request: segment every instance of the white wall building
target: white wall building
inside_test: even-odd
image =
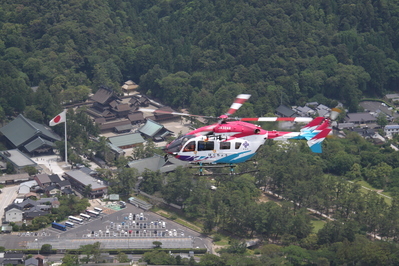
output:
[[[17,206],[13,204],[11,205],[9,205],[5,210],[5,221],[10,222],[22,222],[23,220],[23,210],[22,210]]]

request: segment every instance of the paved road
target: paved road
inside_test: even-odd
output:
[[[17,185],[13,186],[9,186],[5,187],[2,189],[2,193],[0,193],[0,217],[3,217],[4,215],[4,208],[5,208],[12,203],[15,198],[17,197],[17,193],[19,186]],[[0,225],[2,224],[2,220],[0,218]]]

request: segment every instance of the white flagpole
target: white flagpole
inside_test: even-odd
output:
[[[65,120],[64,127],[65,135],[64,133],[65,137],[65,167],[68,167],[68,163],[67,150],[67,123],[66,114],[67,110],[65,109],[64,108],[65,116]]]

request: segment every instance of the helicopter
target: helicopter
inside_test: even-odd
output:
[[[208,118],[219,118],[217,123],[199,128],[179,137],[167,144],[164,150],[167,154],[180,160],[193,164],[199,164],[201,173],[204,164],[209,164],[214,165],[221,164],[233,167],[234,164],[246,162],[252,158],[263,144],[269,139],[280,141],[284,141],[292,139],[305,140],[313,153],[322,153],[322,142],[330,133],[332,129],[331,122],[337,117],[339,110],[334,108],[331,112],[329,117],[317,117],[313,119],[309,117],[269,117],[247,118],[232,118],[231,116],[252,96],[248,94],[239,94],[228,111],[224,114],[218,117],[194,115],[184,113],[160,111],[152,109],[139,109],[139,111],[157,113],[166,113],[175,115]],[[277,130],[268,131],[263,129],[259,126],[248,122],[274,122],[276,121],[309,122],[298,132],[275,131]]]

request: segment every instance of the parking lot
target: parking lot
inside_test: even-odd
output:
[[[111,221],[105,225],[105,229],[93,230],[87,234],[82,235],[83,238],[111,238],[116,237],[121,238],[131,237],[129,238],[142,237],[185,237],[184,230],[170,229],[166,229],[166,222],[162,219],[158,219],[151,222],[142,212],[135,214],[131,213],[127,216],[123,216],[123,221],[119,222],[115,222]]]
[[[208,248],[210,244],[209,240],[205,239],[198,233],[182,226],[170,220],[164,218],[152,212],[144,211],[128,203],[125,209],[118,211],[104,209],[103,213],[96,217],[91,217],[90,220],[85,220],[80,224],[71,220],[74,224],[73,228],[68,227],[66,231],[62,231],[51,227],[41,231],[27,234],[22,232],[19,236],[18,247],[6,247],[9,248],[37,248],[44,244],[51,244],[53,249],[75,249],[82,245],[92,244],[96,242],[100,242],[102,248],[116,249],[119,248],[154,248],[153,242],[158,241],[162,243],[161,248]],[[64,225],[65,221],[60,223]],[[7,238],[12,236],[6,236]]]

